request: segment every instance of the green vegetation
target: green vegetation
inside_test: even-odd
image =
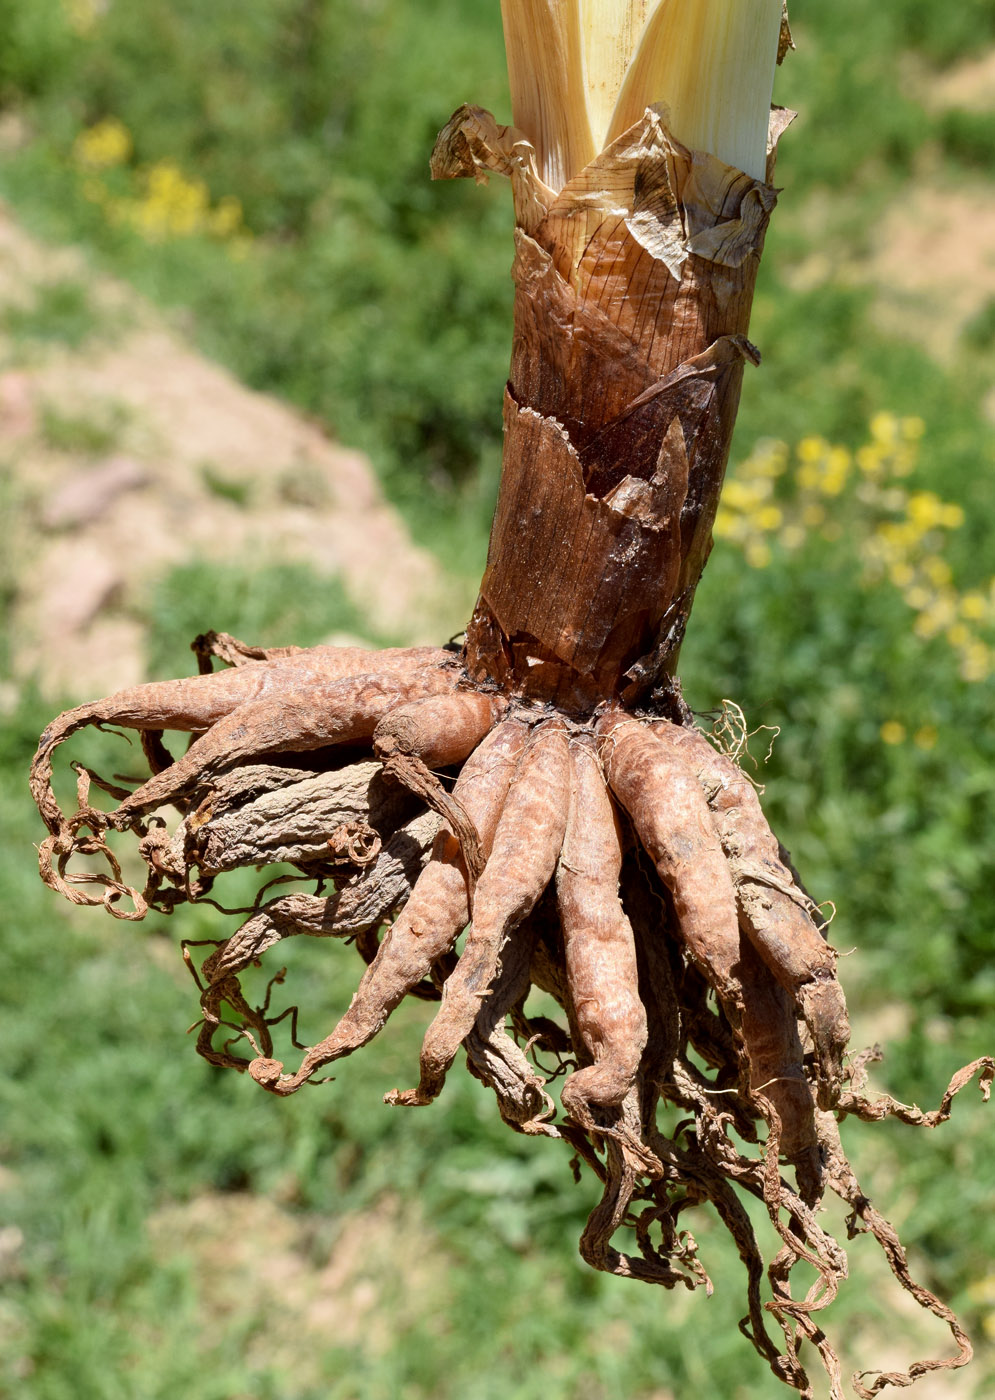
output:
[[[420,1033],[416,1009],[320,1090],[280,1102],[199,1063],[183,1036],[196,1004],[176,943],[212,934],[203,911],[137,928],[62,906],[35,879],[30,847],[40,828],[20,793],[46,705],[26,693],[8,715],[0,741],[7,1071],[0,1082],[0,1390],[35,1400],[458,1397],[462,1400],[646,1400],[690,1393],[762,1400],[772,1385],[737,1333],[738,1262],[705,1230],[699,1240],[718,1287],[713,1300],[660,1294],[591,1274],[573,1254],[591,1186],[572,1186],[564,1152],[508,1134],[478,1084],[458,1074],[431,1113],[396,1114],[378,1106],[381,1092],[410,1081]],[[782,727],[763,780],[768,811],[817,898],[833,896],[859,1046],[880,1037],[887,1047],[877,1084],[931,1106],[958,1064],[991,1048],[995,737],[990,718],[992,425],[982,405],[995,373],[992,301],[979,304],[943,365],[930,354],[928,335],[890,336],[877,316],[867,257],[883,218],[924,177],[935,190],[992,179],[991,114],[934,109],[910,86],[995,42],[991,4],[795,0],[797,51],[779,79],[778,98],[804,113],[782,144],[777,181],[785,190],[769,241],[752,330],[766,357],[745,388],[730,509],[746,523],[721,538],[702,585],[683,660],[689,700],[704,711],[731,696],[754,724]],[[251,383],[285,396],[369,453],[415,532],[459,574],[479,571],[500,453],[500,402],[510,323],[508,193],[427,182],[427,157],[436,129],[463,99],[505,111],[497,0],[231,0],[93,4],[93,0],[0,0],[0,192],[20,218],[55,241],[73,242],[167,308],[185,308],[199,341]],[[858,1159],[927,1275],[973,1322],[979,1341],[995,1329],[992,1125],[972,1097],[936,1139],[890,1124]],[[198,566],[172,574],[148,600],[149,673],[181,674],[202,618],[254,640],[311,642],[331,629],[364,630],[338,590],[298,566],[256,575]],[[868,503],[858,455],[880,413],[924,423],[916,463],[887,508]],[[65,281],[0,329],[16,341],[83,345],[99,319],[82,282]],[[865,1348],[900,1329],[867,1248],[853,1245],[853,1274],[874,1280],[833,1311]],[[955,511],[900,557],[873,560],[881,522],[911,520],[912,499],[926,495]],[[316,945],[291,952],[327,991],[327,1023],[356,976],[352,950]],[[217,1211],[257,1211],[260,1256],[246,1260],[196,1213],[206,1197]],[[787,466],[756,496],[763,437],[791,443]],[[995,1371],[990,1349],[950,1395],[983,1394]],[[51,411],[44,431],[79,451],[82,422]],[[828,464],[805,486],[801,468],[830,463],[830,443],[852,461],[836,492]],[[212,488],[232,499],[241,484],[207,463]],[[954,591],[953,615],[921,619]],[[972,638],[989,660],[964,670]],[[922,583],[937,595],[918,607],[909,592]]]
[[[147,669],[149,676],[183,675],[193,668],[189,645],[195,636],[211,628],[251,639],[258,645],[283,645],[292,636],[296,645],[311,646],[337,633],[363,638],[369,643],[390,644],[393,639],[376,637],[355,609],[338,578],[320,577],[312,567],[302,564],[260,567],[198,563],[173,568],[152,590],[142,617],[147,629]]]
[[[0,321],[0,330],[11,339],[20,354],[40,345],[63,345],[75,350],[102,332],[106,318],[94,305],[85,285],[77,279],[63,277],[41,285],[29,305],[7,307]]]
[[[216,469],[211,463],[204,463],[201,468],[200,475],[204,484],[213,496],[246,509],[250,505],[252,490],[251,483],[233,478]]]
[[[42,407],[41,422],[42,434],[47,444],[56,451],[94,457],[105,455],[117,446],[127,426],[130,414],[126,406],[118,402],[90,403],[85,412],[65,412],[52,403]]]

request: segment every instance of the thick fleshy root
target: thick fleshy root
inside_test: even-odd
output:
[[[951,1328],[956,1354],[853,1382],[862,1398],[969,1359],[970,1345],[954,1315],[912,1276],[895,1232],[864,1195],[840,1144],[839,1123],[849,1115],[935,1126],[949,1116],[952,1098],[975,1076],[987,1098],[995,1062],[981,1059],[958,1074],[935,1113],[862,1095],[863,1059],[844,1069],[849,1026],[823,919],[785,861],[749,780],[722,750],[694,725],[614,707],[580,715],[513,701],[471,681],[454,653],[425,649],[254,648],[220,633],[196,640],[201,676],[139,687],[65,713],[44,731],[32,771],[32,790],[50,833],[39,850],[42,879],[71,899],[131,920],[210,897],[217,876],[235,868],[287,863],[318,888],[265,900],[266,883],[235,934],[218,939],[198,972],[183,946],[201,993],[198,1051],[214,1064],[245,1070],[266,1090],[286,1096],[371,1040],[407,995],[439,1002],[423,1046],[418,1087],[386,1095],[396,1105],[431,1103],[462,1045],[472,1073],[494,1090],[502,1118],[516,1131],[559,1138],[600,1177],[604,1191],[580,1242],[591,1266],[668,1287],[711,1287],[683,1213],[710,1203],[732,1235],[748,1276],[743,1331],[777,1376],[805,1397],[814,1394],[799,1356],[805,1340],[821,1358],[834,1400],[843,1395],[840,1363],[816,1318],[847,1276],[847,1255],[817,1219],[825,1192],[835,1193],[882,1249],[899,1284]],[[277,969],[260,998],[241,984],[272,948],[297,935],[353,941],[367,965],[348,1010],[321,1041],[300,1044],[298,1007],[270,1008],[285,971]],[[51,784],[54,749],[85,727],[136,729],[152,776],[108,783],[77,762],[76,811],[64,815]],[[762,1201],[779,1242],[762,1300],[764,1264],[743,1196]],[[131,831],[147,871],[143,889],[127,885],[114,844]],[[526,1002],[533,985],[556,999],[560,1019],[530,1014]],[[682,1111],[671,1138],[657,1126],[657,1107],[669,1103]],[[799,1262],[812,1266],[816,1281],[796,1298],[791,1275]],[[193,736],[175,761],[162,738],[167,730]],[[635,1248],[625,1253],[613,1241],[622,1228],[633,1230]],[[547,1086],[563,1073],[561,1118]],[[101,809],[90,801],[94,786],[117,803]],[[277,1044],[303,1052],[295,1070]]]

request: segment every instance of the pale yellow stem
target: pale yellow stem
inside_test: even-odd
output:
[[[765,174],[767,132],[783,0],[501,0],[515,125],[527,135],[536,149],[539,172],[549,187],[558,190],[606,145],[640,119],[647,106],[665,105],[669,127],[677,139],[693,149],[706,150],[760,180]]]
[[[782,14],[782,0],[662,0],[647,24],[624,81],[607,136],[610,141],[640,118],[647,105],[662,103],[668,108],[668,125],[673,135],[688,147],[707,151],[761,181],[765,177],[768,124]]]
[[[578,0],[502,0],[502,14],[512,102],[513,123],[525,133],[536,149],[539,176],[553,189],[559,190],[598,153],[592,133],[583,89],[583,54]]]
[[[631,60],[637,49],[648,19],[660,4],[660,0],[579,0],[584,70],[584,91],[590,126],[597,150],[604,147],[619,93]]]

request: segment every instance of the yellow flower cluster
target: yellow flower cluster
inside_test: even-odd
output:
[[[123,123],[115,117],[107,117],[80,132],[74,142],[73,157],[77,165],[88,170],[100,170],[122,165],[130,160],[133,149],[131,135]]]
[[[766,567],[771,559],[769,536],[776,532],[788,531],[787,547],[796,547],[804,538],[804,531],[796,541],[794,536],[797,526],[784,526],[784,510],[775,499],[776,482],[787,472],[790,458],[787,446],[782,442],[766,439],[759,442],[750,456],[725,483],[713,529],[716,538],[730,539],[741,547],[749,564],[756,568]]]
[[[715,537],[736,542],[753,568],[769,564],[774,541],[789,552],[799,549],[813,530],[829,541],[841,539],[844,529],[857,548],[868,584],[887,578],[916,613],[914,632],[925,640],[942,634],[957,654],[960,674],[968,681],[984,681],[995,669],[995,648],[985,636],[995,625],[995,578],[984,588],[959,593],[942,552],[947,534],[964,524],[964,510],[929,491],[909,489],[904,480],[915,472],[924,425],[920,418],[877,413],[869,424],[869,440],[854,453],[814,435],[800,441],[793,456],[782,442],[762,440],[726,483],[714,527]],[[882,740],[892,744],[904,741],[904,727],[891,720],[882,728]],[[913,738],[922,749],[932,746],[921,730]]]
[[[904,743],[907,737],[907,730],[905,724],[897,720],[892,719],[884,722],[881,726],[879,732],[882,740],[886,745],[895,746]],[[928,751],[935,747],[938,736],[937,727],[931,724],[925,724],[916,729],[912,736],[914,744],[923,751]]]
[[[129,131],[117,118],[108,117],[81,132],[74,143],[73,161],[85,176],[82,187],[85,197],[102,207],[109,222],[133,228],[151,243],[203,234],[228,242],[235,253],[244,253],[249,241],[243,222],[241,203],[233,196],[224,196],[212,205],[209,189],[203,181],[188,178],[174,161],[162,160],[136,171],[129,183],[138,188],[139,194],[120,194],[95,173],[127,165],[134,151]]]
[[[155,163],[139,174],[143,192],[140,198],[109,199],[106,203],[107,213],[112,222],[129,224],[151,242],[206,233],[222,239],[231,237],[239,231],[242,219],[241,203],[233,197],[225,197],[212,207],[208,189],[204,181],[187,178],[173,161],[165,160]]]

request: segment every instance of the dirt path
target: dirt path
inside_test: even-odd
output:
[[[829,241],[823,232],[835,219],[854,225],[854,208],[863,195],[825,189],[815,191],[798,213],[813,250],[787,274],[789,283],[798,291],[833,282],[865,288],[874,326],[885,336],[919,345],[947,371],[965,354],[963,334],[973,320],[995,304],[995,187],[986,172],[969,173],[944,157],[939,147],[927,145],[920,150],[916,172],[900,189],[869,232],[867,246],[855,255],[851,236]],[[906,95],[934,114],[959,110],[982,112],[995,110],[995,51],[993,47],[937,74],[920,61],[904,55],[899,69]],[[995,392],[986,401],[989,417],[995,418]]]
[[[365,457],[331,443],[320,429],[275,399],[249,390],[189,346],[127,288],[92,273],[81,253],[45,248],[26,234],[0,205],[0,462],[6,475],[4,509],[13,539],[5,573],[13,577],[12,662],[16,679],[35,675],[49,695],[105,692],[141,679],[143,625],[135,616],[139,599],[155,578],[190,560],[305,562],[323,577],[337,576],[373,633],[407,641],[437,641],[440,637],[442,573],[433,559],[413,545],[401,520],[385,500]],[[78,302],[79,318],[94,313],[93,335],[79,334],[71,313]]]
[[[868,271],[868,285],[876,290],[875,321],[880,330],[898,340],[909,338],[922,345],[942,365],[951,366],[961,346],[961,336],[972,319],[995,301],[995,200],[990,182],[960,180],[959,185],[941,178],[919,182],[909,194],[896,203],[875,233]]]

